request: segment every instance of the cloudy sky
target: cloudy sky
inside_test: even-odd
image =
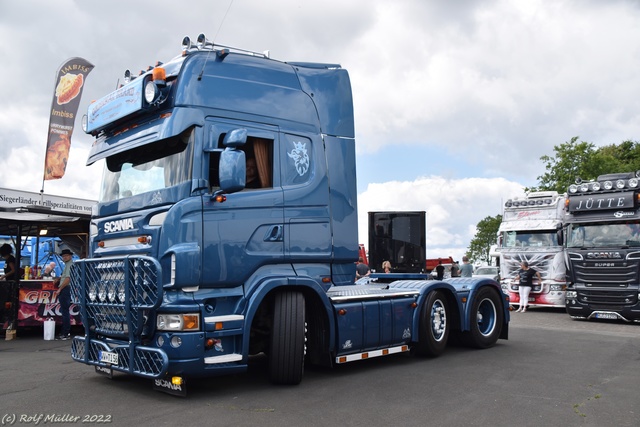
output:
[[[553,154],[553,147],[576,137],[598,145],[617,144],[625,140],[638,140],[640,125],[640,2],[628,0],[481,0],[325,0],[317,3],[306,0],[193,0],[183,3],[162,0],[110,1],[34,0],[0,0],[0,79],[4,83],[0,95],[0,187],[37,192],[41,190],[49,115],[57,68],[68,58],[80,55],[95,65],[85,84],[79,117],[85,112],[89,102],[113,90],[125,69],[140,70],[159,60],[165,61],[179,54],[182,37],[203,32],[218,43],[256,51],[270,50],[273,60],[339,63],[350,72],[354,95],[358,164],[360,242],[367,244],[366,212],[382,210],[427,210],[427,257],[462,256],[475,232],[476,223],[487,216],[500,214],[504,200],[522,194],[523,187],[535,185],[544,168],[539,156]],[[97,200],[102,164],[84,166],[92,138],[82,132],[77,120],[66,175],[61,180],[44,182],[45,193]]]

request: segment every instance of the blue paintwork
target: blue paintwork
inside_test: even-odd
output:
[[[76,264],[73,283],[82,299],[88,297],[88,271],[99,271],[104,257],[129,257],[132,266],[147,256],[157,261],[157,279],[159,307],[151,308],[144,334],[129,331],[128,342],[106,332],[101,337],[88,328],[85,337],[75,338],[71,352],[76,361],[107,367],[83,348],[107,349],[107,341],[124,349],[121,357],[133,359],[111,368],[137,375],[159,377],[169,374],[194,375],[218,375],[245,369],[249,354],[251,325],[270,309],[270,297],[283,289],[294,289],[304,294],[308,310],[316,316],[309,326],[324,336],[312,351],[333,356],[415,343],[420,326],[420,310],[429,293],[437,288],[451,296],[462,330],[469,328],[468,302],[479,286],[491,286],[501,295],[499,284],[487,280],[461,279],[445,282],[427,281],[425,275],[384,275],[378,284],[354,286],[355,264],[358,254],[356,169],[353,106],[348,72],[333,64],[289,64],[254,56],[232,53],[224,57],[199,51],[167,63],[167,86],[163,90],[164,102],[156,106],[141,104],[125,108],[114,100],[120,112],[111,123],[102,114],[90,127],[97,136],[87,163],[118,156],[138,147],[145,148],[189,131],[192,168],[190,179],[175,186],[98,204],[93,223],[98,229],[91,243],[91,257]],[[239,191],[244,184],[245,154],[237,150],[244,144],[245,136],[273,141],[273,168],[272,187],[258,191]],[[155,332],[156,313],[199,313],[202,321],[198,332]],[[215,201],[218,188],[211,188],[210,173],[215,153],[219,156],[219,189],[226,191],[226,202]],[[137,357],[156,361],[146,372],[130,368]],[[205,364],[204,358],[241,355],[239,361]],[[115,93],[102,98],[100,108],[108,111],[110,99],[118,99]],[[180,335],[183,345],[177,349],[168,344],[174,335]],[[214,320],[228,315],[222,330],[214,328]],[[232,132],[240,132],[226,147],[220,142]],[[339,299],[342,292],[358,291],[360,296]],[[216,348],[205,349],[206,339],[216,339]],[[137,243],[139,235],[150,236],[150,243]],[[98,242],[116,240],[120,243],[98,247]],[[114,311],[115,323],[129,321]],[[126,294],[138,293],[139,279]],[[121,230],[106,232],[113,224],[122,224]],[[107,285],[116,283],[122,275],[114,275]],[[125,277],[142,277],[132,270]],[[507,304],[502,305],[508,322]],[[302,158],[309,162],[293,162]]]

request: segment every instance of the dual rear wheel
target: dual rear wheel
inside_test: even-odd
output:
[[[495,345],[501,333],[504,317],[500,296],[494,289],[487,287],[481,287],[473,299],[469,312],[470,322],[469,330],[461,334],[463,342],[470,347],[481,348],[488,348]],[[430,292],[422,308],[420,321],[419,340],[416,346],[416,353],[421,356],[436,357],[444,352],[451,331],[453,313],[450,309],[445,293],[441,289]]]

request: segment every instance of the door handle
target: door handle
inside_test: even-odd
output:
[[[264,241],[271,241],[269,242],[282,241],[283,239],[283,226],[281,225],[273,225],[267,232],[265,236]]]

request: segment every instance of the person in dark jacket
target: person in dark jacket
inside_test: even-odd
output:
[[[443,280],[444,276],[445,267],[443,266],[441,261],[440,260],[437,266],[436,265],[437,280]]]
[[[519,286],[519,294],[520,306],[515,312],[526,312],[528,304],[529,295],[533,285],[533,278],[536,277],[540,282],[542,281],[540,273],[530,268],[527,261],[522,261],[520,270],[516,274],[515,279]]]

